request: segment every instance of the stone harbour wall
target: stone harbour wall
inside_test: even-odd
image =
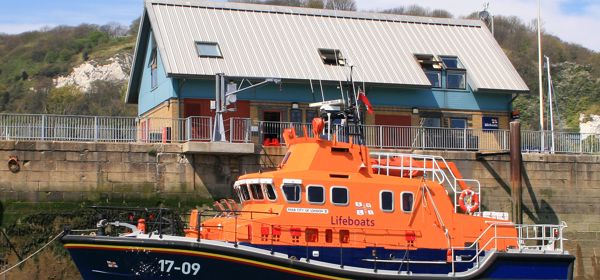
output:
[[[236,177],[245,172],[256,171],[258,157],[253,155],[231,155],[185,154],[181,152],[181,145],[175,144],[86,143],[61,142],[0,141],[0,158],[5,161],[0,163],[0,200],[5,201],[47,202],[70,201],[107,201],[118,203],[123,201],[153,198],[176,199],[210,199],[230,196],[231,186]],[[10,171],[8,160],[12,157],[16,158],[21,169],[17,172]]]

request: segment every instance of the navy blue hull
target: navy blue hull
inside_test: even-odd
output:
[[[567,255],[554,255],[499,253],[492,255],[486,263],[479,269],[470,273],[460,273],[452,277],[445,273],[439,273],[415,271],[416,267],[411,264],[412,275],[407,275],[403,272],[390,271],[378,264],[378,269],[349,269],[347,264],[344,269],[337,265],[320,265],[315,261],[295,260],[267,253],[240,249],[229,246],[219,246],[212,244],[194,242],[82,236],[74,236],[66,235],[62,240],[80,271],[84,279],[182,279],[233,279],[240,277],[247,279],[419,279],[571,279],[574,257]],[[396,271],[399,265],[395,263]]]

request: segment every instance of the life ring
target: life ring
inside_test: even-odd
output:
[[[476,211],[479,207],[479,195],[474,192],[474,191],[470,189],[466,189],[461,192],[461,193],[459,197],[459,205],[462,211],[466,213],[470,214]]]

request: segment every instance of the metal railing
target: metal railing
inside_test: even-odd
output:
[[[449,187],[453,195],[454,209],[455,214],[458,210],[459,205],[458,201],[461,191],[466,188],[471,188],[478,197],[477,205],[481,205],[481,199],[482,199],[480,182],[475,179],[470,179],[462,178],[462,175],[454,173],[453,168],[444,158],[440,156],[411,154],[393,153],[371,152],[369,156],[377,162],[370,166],[375,170],[374,173],[393,176],[413,178],[413,176],[422,176],[428,180],[434,181],[446,187]]]
[[[34,140],[57,141],[180,143],[188,141],[212,141],[214,118],[205,116],[194,116],[186,118],[149,118],[90,116],[23,114],[0,114],[0,140]],[[372,125],[365,125],[363,129],[366,145],[371,148],[390,149],[426,150],[503,151],[509,151],[509,130],[464,129],[402,126]],[[565,132],[534,131],[522,131],[522,152],[600,154],[600,134],[592,134]],[[247,143],[251,142],[268,146],[276,146],[285,144],[281,135],[286,128],[295,128],[298,135],[303,136],[305,126],[308,136],[312,136],[312,125],[290,122],[271,122],[265,121],[253,122],[247,118],[230,118],[225,121],[225,128],[228,142],[239,143]],[[336,135],[339,141],[347,141],[343,126],[335,125],[331,127],[331,135]]]
[[[549,224],[535,224],[531,225],[521,224],[514,224],[510,222],[500,222],[496,223],[491,223],[470,246],[460,246],[451,248],[452,266],[452,273],[455,273],[455,263],[471,263],[479,269],[480,259],[485,251],[499,251],[498,241],[506,240],[514,240],[518,247],[512,249],[521,251],[526,250],[548,253],[565,253],[564,244],[564,229],[568,227],[564,221],[557,225]],[[517,232],[517,236],[507,235],[507,236],[499,234],[498,229],[503,227],[515,228]],[[475,254],[470,258],[465,259],[459,258],[455,255],[455,251],[463,251],[466,250],[473,250]],[[490,236],[487,240],[483,238]]]

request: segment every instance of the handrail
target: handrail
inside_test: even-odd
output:
[[[567,226],[566,222],[562,221],[560,225],[542,224],[527,225],[523,224],[514,224],[510,222],[495,222],[490,224],[470,246],[454,246],[451,248],[452,266],[452,273],[455,273],[455,263],[471,263],[476,262],[477,266],[479,266],[479,257],[493,241],[494,246],[489,250],[498,251],[498,240],[505,240],[516,239],[518,248],[520,250],[526,249],[546,251],[564,252],[563,239],[563,231]],[[498,226],[514,226],[518,233],[517,237],[511,236],[498,236],[497,230]],[[476,252],[473,257],[467,260],[456,260],[455,255],[455,250],[470,250],[474,248]],[[534,228],[537,236],[537,228],[541,229],[542,237],[540,238],[536,236],[535,237],[523,236],[522,231],[524,229]],[[480,247],[479,243],[492,227],[494,230],[494,235]],[[548,244],[529,246],[525,245],[525,242],[530,240],[548,242]],[[555,236],[545,236],[546,229],[550,229]],[[558,247],[556,247],[555,241],[559,241]],[[559,231],[554,232],[555,229]],[[553,246],[554,248],[548,247]]]
[[[389,170],[400,170],[401,174],[407,169],[409,172],[409,178],[412,178],[412,172],[416,170],[424,173],[431,172],[431,180],[436,181],[440,184],[444,184],[445,181],[453,191],[454,211],[456,214],[458,207],[458,195],[460,192],[458,189],[459,184],[462,189],[467,187],[466,181],[475,183],[477,190],[475,193],[479,196],[479,205],[481,201],[481,187],[478,180],[474,179],[457,178],[452,167],[454,165],[448,163],[442,156],[427,155],[380,152],[371,152],[370,157],[376,156],[379,164],[384,156],[387,163],[385,165],[377,164],[373,164],[371,168],[377,168],[380,175],[382,167],[386,171],[386,175],[389,175]],[[390,158],[400,158],[401,162],[401,166],[390,166]],[[413,160],[415,159],[421,161],[424,167],[421,167],[414,168]],[[404,166],[405,158],[408,158],[409,167]],[[428,160],[431,160],[431,167],[428,167]],[[440,160],[445,168],[442,168],[439,162]],[[447,171],[451,176],[447,175]]]

